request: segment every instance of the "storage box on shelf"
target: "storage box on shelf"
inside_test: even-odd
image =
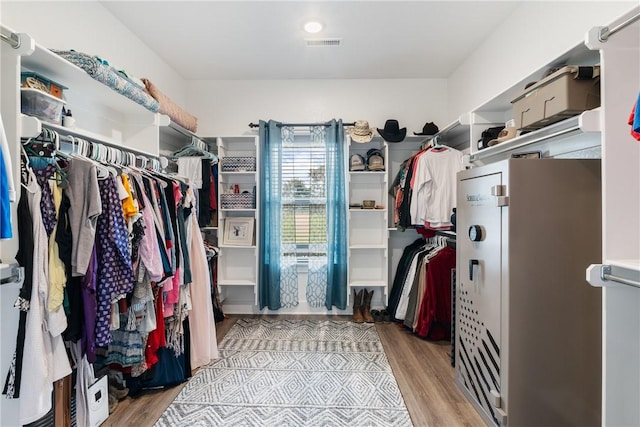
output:
[[[512,101],[513,107],[513,117],[517,130],[528,131],[538,129],[569,117],[577,115],[583,112],[600,106],[600,66],[581,67],[575,66],[565,66],[526,88],[520,95]]]
[[[26,115],[32,116],[49,123],[60,125],[62,121],[62,112],[65,102],[61,99],[59,99],[50,94],[37,89],[25,88],[21,88],[21,112]]]
[[[220,209],[224,210],[247,209],[256,209],[255,198],[255,194],[246,192],[248,193],[220,193]]]
[[[235,157],[231,156],[229,157],[225,157],[221,163],[221,170],[225,172],[256,172],[256,160],[255,156],[245,156]]]
[[[349,140],[347,146],[347,159],[354,155],[360,155],[364,161],[363,168],[351,166],[351,162],[347,162],[347,194],[349,206],[348,213],[348,272],[347,277],[349,302],[355,288],[364,288],[374,291],[373,306],[386,306],[388,295],[388,205],[388,146],[382,138],[374,137],[369,143],[360,143]]]
[[[63,99],[64,90],[68,88],[58,83],[53,81],[48,78],[37,73],[29,72],[23,72],[21,75],[21,87],[41,90],[59,99]]]

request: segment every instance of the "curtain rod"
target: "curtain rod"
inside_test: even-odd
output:
[[[321,126],[328,126],[331,124],[327,123],[280,123],[282,124],[278,124],[278,126],[299,127]],[[259,127],[259,124],[249,123],[248,127],[252,128],[256,128]],[[353,126],[356,124],[354,123],[343,123],[343,126]]]

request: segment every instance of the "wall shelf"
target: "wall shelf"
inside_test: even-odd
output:
[[[174,122],[167,116],[161,116],[166,117],[159,129],[160,135],[160,148],[167,152],[174,152],[195,141],[199,141],[208,146],[204,140],[204,139]]]
[[[159,127],[169,123],[169,118],[149,110],[93,78],[82,69],[37,43],[33,43],[35,47],[32,53],[20,57],[20,70],[35,72],[57,82],[66,87],[63,96],[66,101],[66,108],[71,110],[82,134],[91,139],[108,142],[112,145],[135,149],[145,154],[159,156]]]
[[[564,120],[493,146],[470,154],[470,161],[475,162],[489,159],[493,162],[507,157],[521,149],[534,150],[542,148],[552,152],[551,154],[556,156],[564,153],[599,144],[599,134],[594,134],[600,132],[600,108],[588,110],[581,114]],[[596,139],[595,143],[588,143],[579,142],[577,146],[570,144],[561,145],[563,140],[593,132]],[[543,146],[548,142],[552,142],[553,146]]]
[[[218,281],[218,286],[256,286],[256,282],[255,281],[243,280],[222,280]]]

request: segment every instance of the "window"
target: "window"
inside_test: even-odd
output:
[[[319,256],[326,255],[327,234],[326,191],[325,167],[326,159],[326,148],[324,142],[314,142],[306,138],[296,135],[295,141],[285,140],[282,147],[282,245],[288,251],[294,251],[295,254],[288,253],[289,257],[294,254],[299,261],[305,261],[310,256]]]

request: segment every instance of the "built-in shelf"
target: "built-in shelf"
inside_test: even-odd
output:
[[[46,48],[36,43],[34,52],[30,55],[22,57],[22,67],[42,75],[67,87],[64,95],[80,94],[83,98],[99,100],[100,104],[120,113],[131,120],[141,115],[146,116],[152,112],[145,107],[127,98],[99,81],[94,79],[82,69]],[[68,104],[69,108],[74,107]]]
[[[155,156],[159,156],[159,128],[164,125],[168,125],[170,121],[168,117],[152,111],[95,79],[79,67],[37,43],[33,42],[33,51],[20,56],[20,72],[34,72],[43,76],[64,86],[63,98],[66,102],[65,108],[72,111],[78,127],[74,130],[60,127],[55,130],[69,134],[75,131],[75,136],[82,137],[112,146],[135,151],[141,154]],[[32,40],[26,35],[21,35],[25,38],[25,43]]]
[[[469,146],[470,132],[470,124],[469,115],[466,114],[461,116],[456,120],[439,130],[439,132],[432,136],[427,137],[428,139],[425,143],[432,143],[432,142],[450,147],[461,151],[467,149]]]
[[[168,119],[168,123],[165,122],[160,128],[160,135],[161,149],[171,152],[177,151],[181,148],[196,141],[202,142],[205,146],[209,147],[205,140],[189,130]]]
[[[217,283],[220,286],[255,286],[256,282],[255,281],[243,280],[222,280]]]
[[[640,272],[640,259],[613,259],[611,260],[606,260],[605,262],[606,264],[626,269]]]
[[[257,210],[254,208],[241,208],[231,209],[221,208],[218,210],[226,212],[254,212]]]
[[[556,155],[575,149],[585,148],[585,144],[581,141],[574,146],[569,144],[560,145],[563,139],[568,139],[575,136],[587,133],[595,133],[600,131],[600,109],[597,108],[592,110],[588,110],[583,113],[534,131],[524,134],[512,139],[474,153],[469,156],[471,162],[492,158],[503,155],[514,153],[521,149],[534,150],[542,146],[545,142],[552,141],[554,145],[545,147],[546,151],[553,151],[549,154]],[[594,144],[599,145],[599,138]]]
[[[349,283],[349,287],[383,287],[387,288],[387,282],[385,281],[380,281],[370,280],[372,281],[364,280],[357,280]]]

